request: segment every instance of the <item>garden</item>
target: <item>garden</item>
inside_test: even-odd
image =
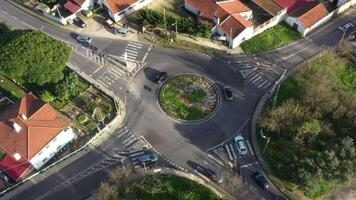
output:
[[[218,93],[215,86],[211,81],[204,77],[199,75],[191,74],[183,74],[171,78],[164,83],[160,89],[159,96],[159,102],[161,107],[166,114],[171,117],[177,120],[194,122],[205,119],[211,115],[215,110],[218,104]]]
[[[102,128],[114,118],[116,114],[115,105],[112,99],[91,85],[68,68],[66,65],[70,58],[71,50],[66,44],[51,37],[39,31],[21,30],[12,30],[4,24],[0,24],[0,44],[2,44],[0,51],[0,92],[15,102],[28,92],[32,92],[36,96],[40,98],[71,119],[74,128],[78,134],[78,138],[72,146],[74,150],[80,145],[87,142],[98,130]]]
[[[338,52],[328,51],[319,58],[306,66],[283,83],[279,91],[275,105],[272,101],[267,103],[257,123],[266,136],[270,138],[264,157],[269,164],[275,177],[281,188],[287,188],[293,196],[302,194],[311,199],[319,199],[329,194],[334,189],[356,178],[356,137],[354,133],[356,126],[356,64]],[[266,142],[258,132],[257,136],[260,149],[264,149]],[[295,199],[303,199],[299,196]]]
[[[250,54],[263,52],[272,49],[283,46],[284,45],[291,41],[293,41],[301,38],[302,37],[300,33],[294,30],[287,24],[283,22],[273,27],[268,29],[263,32],[244,42],[240,45],[240,46],[246,54]]]

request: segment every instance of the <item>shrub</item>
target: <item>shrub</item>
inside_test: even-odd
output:
[[[88,117],[84,114],[80,114],[82,115],[79,115],[78,119],[79,123],[84,124],[88,119]]]

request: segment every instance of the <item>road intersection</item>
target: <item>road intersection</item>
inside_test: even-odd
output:
[[[102,163],[110,164],[116,152],[121,151],[117,146],[125,146],[139,137],[143,137],[161,154],[177,165],[186,170],[193,171],[191,162],[202,163],[209,168],[221,170],[223,166],[210,157],[209,151],[218,145],[228,143],[237,131],[241,133],[251,146],[249,125],[251,116],[260,97],[272,87],[282,74],[284,69],[292,70],[300,63],[321,51],[326,46],[332,47],[337,44],[342,34],[336,30],[338,25],[347,21],[355,21],[355,8],[345,15],[336,19],[319,31],[304,39],[291,43],[286,46],[260,54],[246,56],[226,55],[213,56],[181,50],[157,47],[137,42],[94,38],[92,45],[104,53],[123,58],[126,51],[129,61],[140,62],[142,69],[131,79],[126,79],[123,70],[109,65],[106,60],[86,49],[83,54],[82,50],[74,51],[71,62],[87,74],[97,80],[97,84],[103,85],[125,100],[127,109],[126,130],[120,130],[101,146],[54,174],[39,182],[26,182],[27,190],[15,191],[14,199],[65,199],[81,199],[90,195],[106,177],[106,168],[95,168],[99,170],[79,179],[75,177],[86,171],[86,167]],[[160,71],[166,71],[170,75],[189,72],[203,74],[208,77],[220,88],[226,85],[232,86],[235,99],[232,103],[225,102],[220,96],[223,103],[213,118],[204,123],[194,124],[177,123],[166,116],[159,108],[157,102],[158,85],[152,82],[153,76]],[[47,24],[19,10],[5,2],[0,1],[0,21],[5,21],[15,28],[34,28],[39,29],[74,46],[80,46],[73,37],[71,32],[61,28]],[[256,186],[249,176],[256,170],[260,168],[254,156],[252,147],[250,157],[237,160],[240,173],[247,184]],[[273,189],[269,192],[258,189],[259,198],[272,199],[277,190]],[[106,167],[118,165],[122,162],[118,162]]]

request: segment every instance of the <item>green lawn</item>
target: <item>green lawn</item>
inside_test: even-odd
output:
[[[195,200],[217,200],[219,199],[217,195],[207,188],[195,182],[185,178],[175,176],[155,175],[147,175],[141,183],[136,184],[135,189],[135,195],[137,200]]]
[[[281,23],[269,29],[242,43],[240,46],[246,54],[250,54],[257,53],[265,51],[282,46],[286,44],[291,41],[296,40],[301,38],[301,34],[295,31],[285,23]]]

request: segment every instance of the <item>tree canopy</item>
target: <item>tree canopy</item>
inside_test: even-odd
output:
[[[328,52],[319,59],[304,67],[295,75],[289,79],[281,86],[276,107],[267,106],[259,120],[259,125],[271,138],[266,158],[276,173],[284,182],[302,189],[308,197],[317,198],[326,194],[338,183],[350,179],[356,172],[356,137],[355,133],[356,127],[356,64],[344,57],[333,52]]]
[[[3,45],[0,49],[0,73],[1,73],[11,78],[16,79],[25,80],[25,82],[41,85],[48,83],[56,83],[62,79],[63,79],[63,71],[70,57],[71,49],[66,44],[51,37],[39,31],[23,31],[14,38]]]

